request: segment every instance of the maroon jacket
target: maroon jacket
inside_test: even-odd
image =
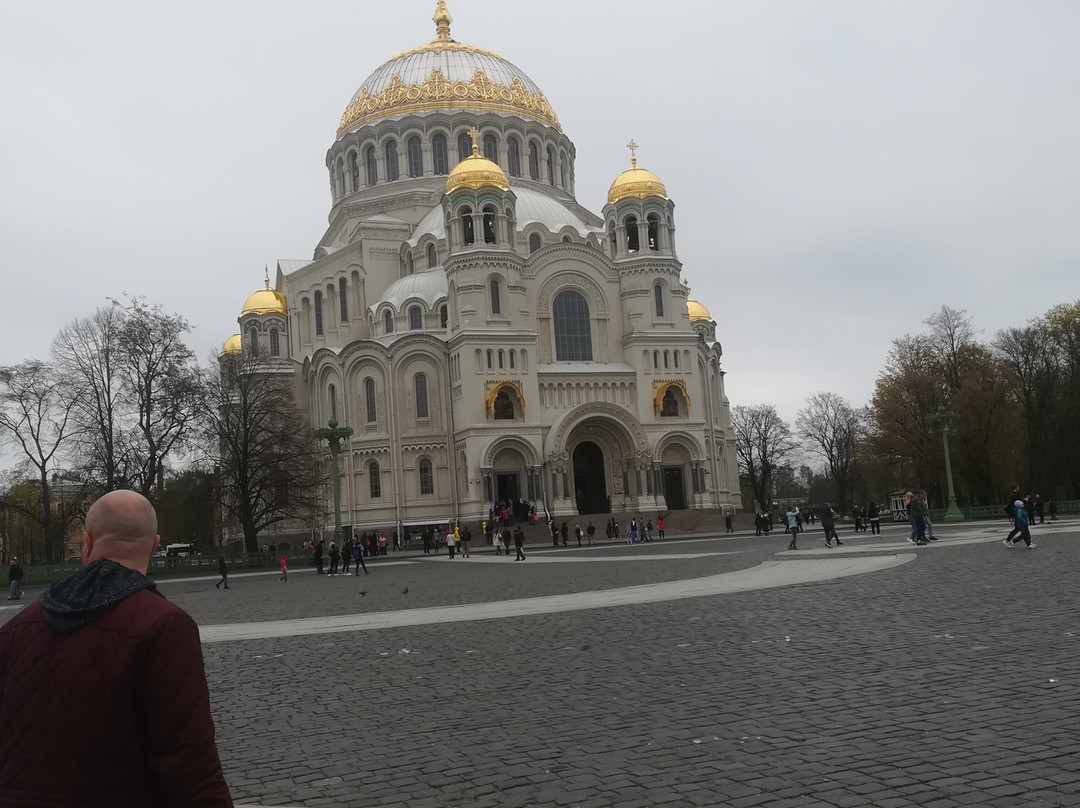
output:
[[[133,571],[119,572],[107,566],[97,568],[128,579],[127,588],[106,601],[99,591],[75,594],[98,611],[61,612],[61,618],[72,620],[59,630],[51,594],[57,585],[37,601],[0,628],[0,808],[36,808],[188,806],[224,808],[233,806],[216,748],[198,630],[192,618],[153,589],[153,583]],[[92,568],[88,567],[65,581],[71,581]],[[144,582],[130,586],[133,574]]]

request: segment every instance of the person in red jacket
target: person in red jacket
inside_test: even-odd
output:
[[[233,806],[216,747],[198,628],[188,613],[163,598],[145,572],[158,542],[156,513],[147,499],[132,491],[113,491],[96,500],[86,515],[81,570],[50,587],[39,599],[0,628],[0,804],[6,808],[38,808],[42,806],[227,808]]]

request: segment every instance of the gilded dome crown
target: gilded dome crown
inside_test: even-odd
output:
[[[504,171],[494,162],[479,155],[477,143],[480,133],[474,129],[470,133],[473,141],[472,150],[472,155],[459,162],[451,171],[447,179],[445,190],[447,194],[462,188],[478,189],[487,186],[493,186],[505,191],[509,189],[508,179]]]
[[[608,198],[608,204],[614,204],[622,199],[633,198],[644,198],[650,196],[656,196],[667,198],[666,188],[660,179],[653,173],[637,166],[636,153],[637,145],[632,139],[627,147],[631,150],[631,167],[620,173],[613,182],[609,189]]]
[[[223,345],[221,353],[231,355],[240,355],[242,352],[242,340],[240,334],[235,334],[227,339]]]
[[[268,270],[264,282],[264,288],[255,292],[248,297],[243,306],[241,316],[249,314],[257,314],[278,313],[287,316],[288,308],[286,296],[276,290],[269,289]]]
[[[690,321],[693,322],[701,320],[712,320],[711,314],[705,306],[696,300],[687,299],[687,310]]]

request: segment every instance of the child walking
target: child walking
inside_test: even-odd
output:
[[[287,556],[283,553],[280,558],[280,568],[281,574],[279,578],[279,581],[287,582]]]

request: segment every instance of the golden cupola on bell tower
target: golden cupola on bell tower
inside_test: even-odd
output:
[[[666,186],[655,173],[638,166],[637,155],[638,145],[633,139],[626,145],[631,154],[631,165],[617,176],[610,186],[604,212],[609,252],[614,259],[638,258],[653,254],[675,257],[673,215],[674,203],[668,198]]]

